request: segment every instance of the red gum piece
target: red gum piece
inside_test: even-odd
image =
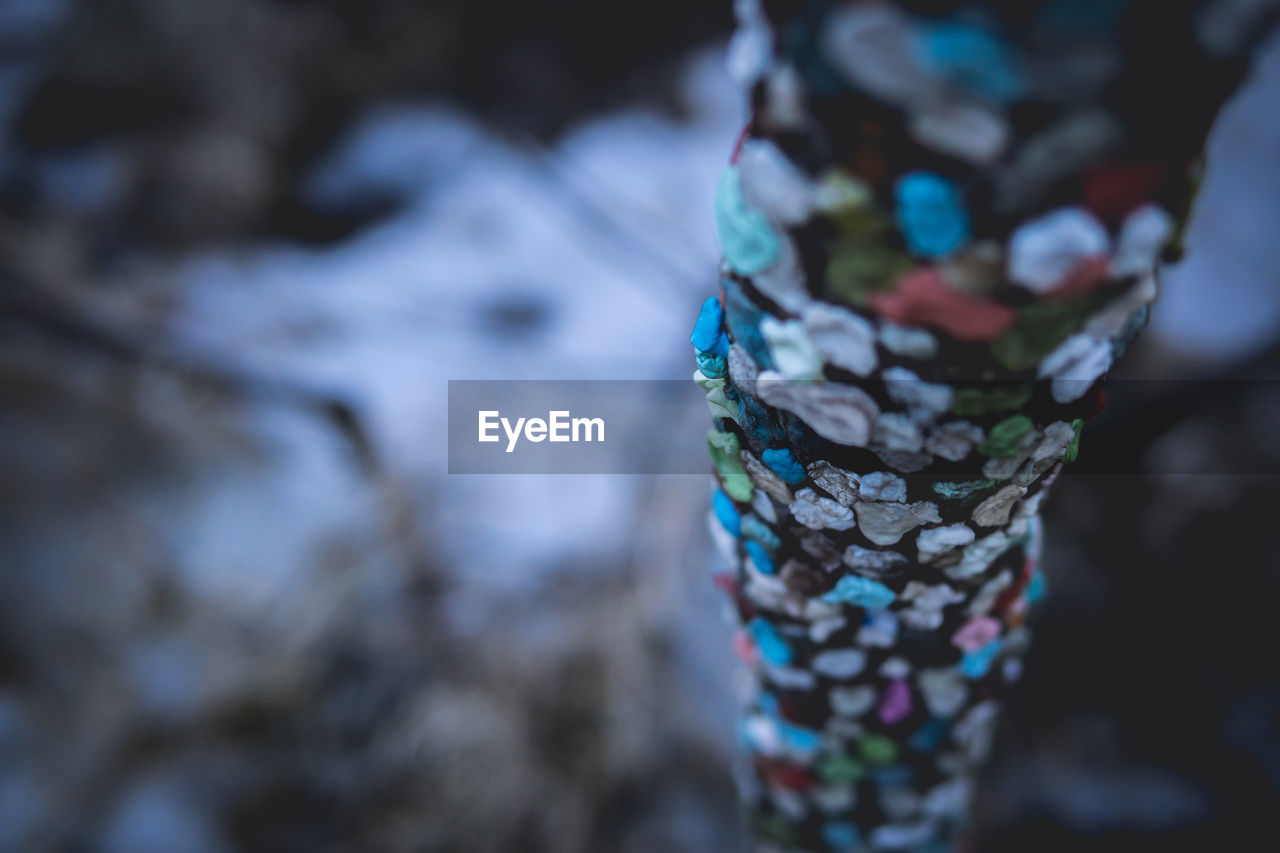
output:
[[[1065,278],[1043,295],[1046,300],[1061,300],[1089,292],[1106,279],[1110,269],[1110,259],[1105,256],[1095,256],[1079,263]]]
[[[798,722],[796,718],[799,711],[798,704],[795,699],[782,694],[779,698],[779,716],[784,719],[790,722]]]
[[[1169,172],[1165,163],[1145,163],[1136,165],[1103,167],[1090,174],[1085,181],[1082,194],[1085,205],[1102,217],[1118,219],[1149,200]]]
[[[751,124],[747,123],[742,129],[734,145],[730,160],[730,165],[737,165],[740,158],[743,145],[750,134]]]
[[[1059,461],[1050,471],[1043,483],[1042,488],[1047,488],[1053,484],[1060,474],[1065,464]]]
[[[751,639],[743,631],[739,631],[734,634],[732,642],[734,652],[742,663],[749,667],[753,666],[757,661],[756,649]]]
[[[999,617],[1020,598],[1028,585],[1031,578],[1031,571],[1024,568],[1024,570],[1017,581],[1001,593],[993,604],[991,612]],[[1030,561],[1026,565],[1031,566]]]
[[[1105,383],[1099,383],[1098,388],[1093,403],[1093,408],[1080,416],[1086,421],[1094,417],[1102,411],[1106,404],[1106,396]]]
[[[872,294],[870,301],[872,308],[885,318],[901,324],[922,324],[936,327],[962,341],[987,341],[1002,335],[1014,322],[1015,312],[1009,307],[955,291],[945,284],[936,269],[923,266],[899,278],[895,291]]]
[[[809,772],[802,768],[787,764],[775,763],[771,769],[770,780],[783,787],[794,790],[806,790],[812,788],[815,784],[815,779]]]

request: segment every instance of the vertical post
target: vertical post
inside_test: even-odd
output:
[[[1247,71],[1247,55],[1275,17],[1276,4],[1262,0],[1051,0],[1019,2],[740,0],[729,67],[750,92],[753,114],[719,186],[715,211],[724,255],[720,294],[705,303],[691,340],[714,423],[707,440],[716,475],[710,525],[729,569],[718,577],[738,621],[737,648],[756,684],[741,726],[751,836],[760,850],[949,850],[965,837],[974,776],[987,754],[1004,695],[1019,676],[1029,640],[1028,609],[1045,591],[1039,568],[1039,506],[1063,465],[1075,459],[1082,425],[1102,407],[1105,374],[1147,317],[1159,254],[1175,241],[1196,181],[1204,138],[1215,112]]]

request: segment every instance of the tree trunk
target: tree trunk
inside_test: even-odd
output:
[[[1045,591],[1039,572],[1039,508],[1052,481],[1076,453],[1082,425],[1102,408],[1105,373],[1146,319],[1159,254],[1175,242],[1196,182],[1203,141],[1213,116],[1247,71],[1248,54],[1276,16],[1273,2],[1164,0],[1013,2],[740,2],[729,67],[750,92],[753,114],[719,187],[716,214],[724,254],[720,296],[707,300],[691,340],[715,425],[707,437],[717,477],[710,527],[730,568],[719,577],[741,626],[736,645],[757,685],[740,730],[750,766],[745,793],[752,836],[760,850],[942,850],[955,848],[966,832],[973,780],[989,749],[1004,694],[1018,677],[1030,637],[1027,610]]]

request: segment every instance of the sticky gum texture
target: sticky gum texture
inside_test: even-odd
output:
[[[708,524],[729,568],[717,576],[739,631],[734,647],[754,676],[755,689],[741,726],[751,836],[759,850],[953,850],[965,835],[974,776],[986,758],[1002,701],[1021,671],[1031,607],[1043,594],[1038,510],[1052,482],[1077,453],[1081,426],[1102,408],[1105,373],[1142,324],[1155,293],[1154,266],[1184,218],[1203,140],[1213,114],[1244,73],[1246,51],[1265,21],[1213,19],[1200,3],[1022,3],[1005,16],[953,15],[950,3],[742,2],[730,67],[752,94],[753,115],[718,191],[716,216],[724,252],[720,295],[706,302],[693,339],[713,425],[707,439],[717,478]],[[1132,22],[1160,12],[1173,34],[1163,43],[1134,47]],[[1153,69],[1199,84],[1176,103],[1149,95]]]

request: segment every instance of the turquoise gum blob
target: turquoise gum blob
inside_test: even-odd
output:
[[[762,657],[770,663],[776,666],[786,666],[792,661],[792,652],[790,647],[771,624],[762,618],[757,617],[749,623],[748,629]]]
[[[1025,91],[1025,84],[1013,54],[1009,47],[993,34],[983,29],[953,22],[944,22],[927,28],[918,40],[916,52],[923,64],[959,88],[994,102],[1007,103],[1018,98]]]
[[[717,490],[714,494],[712,500],[714,513],[721,524],[733,537],[739,537],[741,533],[741,520],[733,501],[723,491]]]
[[[781,544],[779,537],[774,533],[772,529],[755,515],[749,515],[742,519],[741,529],[746,537],[754,540],[768,551],[776,550]]]
[[[717,297],[710,297],[704,303],[698,317],[693,331],[690,337],[690,341],[699,352],[709,352],[720,356],[719,349],[723,349],[727,352],[727,346],[724,341],[724,333],[722,327],[724,311]]]
[[[1001,640],[995,640],[981,648],[965,654],[961,662],[960,668],[963,675],[970,679],[978,679],[984,677],[990,669],[991,665],[1001,648]]]
[[[871,611],[883,610],[889,606],[896,597],[895,593],[884,585],[872,580],[852,575],[848,575],[840,579],[834,588],[823,596],[823,600],[829,603],[849,603]]]
[[[726,325],[735,342],[746,350],[760,369],[768,369],[773,367],[772,357],[759,329],[760,322],[766,315],[746,294],[738,283],[732,280],[722,280],[726,301]]]
[[[715,201],[715,217],[722,249],[727,263],[734,272],[747,276],[762,272],[775,263],[780,251],[779,237],[763,213],[749,206],[744,198],[738,170],[730,166],[724,173],[718,185]]]
[[[953,252],[969,239],[970,231],[969,217],[960,190],[949,180],[934,173],[918,171],[906,174],[899,180],[896,188],[897,220],[908,248],[915,254],[927,257],[939,257]]]
[[[699,370],[706,376],[713,379],[724,378],[727,371],[727,360],[723,357],[706,352],[699,352],[696,356],[696,362]]]
[[[804,482],[806,478],[806,471],[789,449],[783,448],[767,449],[762,452],[762,461],[783,480],[792,485],[797,485]]]
[[[862,849],[862,836],[858,828],[855,824],[845,821],[828,821],[822,827],[822,836],[824,843],[836,851],[853,851]]]
[[[778,732],[792,748],[807,752],[817,750],[821,745],[821,737],[819,733],[812,730],[791,724],[780,720],[778,724]]]
[[[758,542],[748,540],[744,546],[756,567],[762,574],[771,575],[775,574],[775,566],[773,560],[765,550]]]

